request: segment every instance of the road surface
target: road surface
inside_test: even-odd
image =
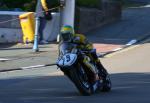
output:
[[[0,103],[84,103],[82,102],[91,103],[100,103],[98,102],[107,103],[149,103],[150,101],[149,95],[150,95],[150,62],[149,64],[150,58],[150,52],[149,54],[150,48],[150,43],[148,40],[147,42],[131,48],[129,50],[129,48],[111,56],[110,57],[101,59],[104,65],[108,70],[110,72],[113,85],[112,91],[108,93],[98,93],[88,97],[85,97],[80,95],[77,90],[74,86],[69,80],[69,79],[63,76],[62,73],[57,70],[54,72],[49,72],[49,69],[56,69],[56,67],[55,66],[38,70],[32,70],[22,71],[12,72],[6,73],[7,77],[3,73],[4,78],[2,79],[0,81]],[[35,73],[37,73],[38,75],[31,76],[30,72]],[[22,74],[22,76],[15,76],[15,74]],[[37,72],[43,72],[44,75],[39,74]],[[2,74],[1,77],[2,78]]]

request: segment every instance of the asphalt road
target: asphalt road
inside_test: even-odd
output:
[[[82,102],[91,103],[96,103],[100,102],[105,103],[149,103],[150,101],[149,94],[150,96],[150,62],[149,64],[150,58],[150,52],[149,54],[150,48],[150,44],[148,40],[147,42],[135,47],[129,48],[118,53],[116,53],[111,56],[107,58],[101,59],[103,64],[108,70],[110,72],[113,85],[112,91],[108,93],[98,93],[91,96],[85,97],[80,95],[77,90],[72,83],[57,70],[55,66],[52,67],[35,70],[16,71],[16,72],[1,73],[0,86],[0,103],[84,103]],[[55,70],[55,72],[50,72],[50,68]],[[38,75],[34,75],[34,73],[36,74]]]
[[[110,69],[108,70],[112,73],[115,72],[113,73],[119,72],[117,73],[124,72],[150,72],[150,51],[149,53],[150,49],[150,39],[145,40],[142,44],[136,45],[133,46],[116,53],[106,56],[111,58],[106,58],[101,61],[103,61],[105,66],[107,66],[105,67]]]

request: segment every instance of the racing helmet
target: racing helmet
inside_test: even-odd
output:
[[[74,31],[72,27],[73,26],[67,25],[66,25],[62,27],[60,33],[61,40],[65,42],[71,42],[72,39],[74,35]]]

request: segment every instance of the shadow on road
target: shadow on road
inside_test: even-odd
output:
[[[89,97],[80,96],[77,90],[74,86],[66,77],[62,76],[50,76],[34,78],[26,78],[6,79],[0,80],[0,102],[5,103],[58,103],[62,102],[67,103],[65,102],[72,103],[80,103],[85,101],[87,103],[97,103],[100,101],[107,103],[107,102],[116,103],[129,103],[137,102],[137,101],[145,103],[148,101],[150,101],[149,97],[150,93],[150,74],[148,73],[120,73],[116,74],[112,74],[111,76],[113,85],[112,91],[108,93],[98,93],[93,95]]]
[[[13,46],[17,44],[15,43],[10,43],[4,44],[6,43],[0,43],[0,49],[4,48],[8,48]]]

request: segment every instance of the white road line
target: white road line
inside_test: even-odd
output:
[[[126,44],[128,46],[129,46],[134,44],[138,41],[135,39],[133,39]]]
[[[0,61],[7,61],[11,59],[1,58],[0,57]]]
[[[117,54],[121,52],[123,52],[126,50],[128,50],[132,48],[133,47],[131,47],[127,49],[123,50],[125,48],[123,47],[130,46],[134,44],[138,42],[137,41],[136,39],[134,39],[130,40],[127,44],[124,45],[126,46],[117,48],[111,51],[115,52],[110,54],[109,54],[104,57],[111,57]],[[132,46],[135,47],[137,46]],[[122,50],[123,51],[121,51],[121,50]],[[119,52],[119,51],[120,51],[120,52]]]
[[[116,52],[114,51],[118,51],[124,48],[117,48],[113,50],[112,51]]]

